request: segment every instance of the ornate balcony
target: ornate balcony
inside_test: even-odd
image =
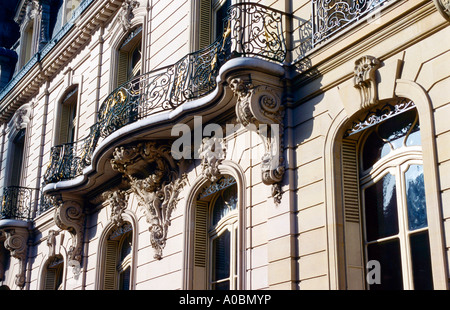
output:
[[[27,221],[31,219],[32,213],[33,204],[35,201],[36,189],[16,186],[10,186],[4,188],[3,192],[1,209],[0,216],[0,220],[6,219],[11,220],[16,220]]]
[[[254,57],[282,64],[286,58],[287,50],[284,37],[283,19],[284,13],[258,4],[250,3],[240,3],[230,7],[224,25],[224,34],[208,47],[187,55],[174,64],[136,77],[120,86],[109,95],[102,104],[98,113],[98,122],[93,125],[88,136],[76,142],[52,147],[49,166],[43,178],[46,184],[75,178],[83,173],[83,169],[91,164],[91,157],[97,145],[110,134],[127,125],[155,114],[172,110],[186,102],[205,96],[213,91],[216,87],[216,79],[223,64],[229,59],[239,57]]]

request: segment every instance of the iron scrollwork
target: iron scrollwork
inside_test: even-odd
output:
[[[224,21],[224,33],[208,47],[187,55],[173,65],[161,68],[136,77],[121,85],[108,96],[102,104],[99,110],[97,123],[92,126],[88,136],[78,141],[53,147],[51,151],[50,162],[44,177],[45,184],[70,179],[82,174],[83,169],[90,164],[92,155],[99,141],[121,128],[136,121],[161,112],[174,109],[187,101],[202,97],[212,92],[216,86],[216,79],[222,65],[228,60],[234,57],[256,57],[282,64],[286,57],[287,49],[285,44],[282,12],[255,3],[241,3],[231,6],[228,10],[227,17]]]
[[[349,25],[365,16],[370,12],[374,11],[378,7],[379,7],[389,0],[313,0],[313,45],[317,44],[329,38]]]

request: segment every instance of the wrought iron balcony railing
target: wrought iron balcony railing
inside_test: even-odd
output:
[[[278,63],[283,63],[286,57],[287,50],[284,37],[283,18],[284,13],[255,3],[239,3],[228,8],[227,17],[224,22],[224,34],[209,46],[196,52],[187,55],[174,64],[136,77],[120,86],[109,95],[102,104],[98,113],[98,122],[91,127],[89,135],[85,138],[75,142],[52,147],[49,166],[44,176],[44,183],[51,183],[71,179],[81,174],[83,169],[90,164],[93,152],[100,141],[123,126],[163,111],[172,110],[189,100],[197,99],[210,93],[216,88],[216,80],[221,66],[228,60],[235,57],[255,57]]]
[[[312,15],[312,44],[313,46],[333,36],[340,31],[364,17],[366,17],[369,13],[374,11],[390,0],[312,0],[312,6],[313,10]]]
[[[0,219],[10,219],[27,221],[31,219],[32,213],[33,204],[35,201],[36,189],[17,186],[4,187],[3,192],[1,210],[0,215]]]

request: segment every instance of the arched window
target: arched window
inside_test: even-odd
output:
[[[11,154],[10,152],[11,159],[11,163],[9,185],[12,186],[20,186],[23,178],[22,172],[23,172],[24,151],[25,149],[25,137],[26,129],[20,129],[13,139],[11,145]]]
[[[63,273],[64,261],[62,256],[58,255],[51,258],[47,263],[45,271],[43,289],[46,290],[59,290],[62,288],[63,280]]]
[[[72,90],[67,91],[61,101],[60,112],[60,119],[58,128],[59,132],[57,143],[58,145],[68,143],[74,142],[76,139],[76,128],[77,110],[78,88],[77,86],[70,89]]]
[[[357,278],[366,279],[362,275],[369,262],[375,262],[379,269],[378,280],[368,280],[361,286],[370,289],[432,289],[433,285],[426,205],[419,117],[414,105],[411,101],[402,99],[369,112],[365,119],[355,122],[343,142],[342,154],[343,162],[342,168],[344,197],[344,209],[346,229],[347,275],[349,281],[358,281]]]
[[[194,226],[194,262],[193,289],[206,289],[221,290],[238,289],[238,269],[240,265],[239,257],[238,202],[237,186],[234,178],[230,176],[224,176],[215,183],[208,186],[200,195],[196,203]]]
[[[117,86],[118,86],[141,74],[142,66],[142,43],[141,36],[142,26],[140,26],[131,31],[130,33],[123,42],[119,49],[118,53],[119,55],[117,73]]]
[[[130,223],[124,223],[123,225],[113,230],[108,236],[105,247],[104,259],[103,290],[129,290],[131,287],[130,279],[131,281],[132,255],[133,246],[132,241],[132,228]]]

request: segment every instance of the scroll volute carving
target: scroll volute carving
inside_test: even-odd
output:
[[[25,284],[25,279],[26,263],[28,248],[28,230],[25,228],[19,228],[15,227],[17,228],[12,228],[0,230],[0,234],[2,234],[5,239],[4,244],[6,250],[10,251],[11,256],[19,260],[19,270],[16,276],[15,283],[18,287],[23,288]]]
[[[162,251],[165,247],[171,215],[179,199],[178,196],[186,181],[186,177],[182,172],[180,168],[181,161],[176,163],[170,153],[170,147],[168,142],[158,142],[150,141],[120,147],[116,148],[110,161],[113,169],[122,173],[128,180],[132,191],[138,199],[139,206],[144,210],[149,227],[151,244],[155,251],[154,257],[157,259],[162,259]]]
[[[378,104],[378,82],[376,77],[376,73],[381,64],[378,59],[372,56],[364,56],[355,61],[354,76],[354,86],[359,90],[361,99],[361,109],[366,109],[374,105]]]
[[[60,201],[55,207],[54,219],[56,224],[60,229],[67,230],[72,236],[72,244],[69,248],[68,255],[68,261],[76,261],[81,264],[82,258],[82,249],[84,233],[84,219],[85,217],[82,206],[76,201]]]
[[[284,135],[284,125],[283,121],[284,115],[284,107],[281,100],[281,89],[266,85],[255,85],[240,78],[233,78],[229,84],[231,89],[237,97],[236,112],[238,122],[250,130],[256,131],[262,139],[265,147],[265,152],[262,158],[262,179],[265,185],[272,185],[272,193],[275,203],[280,203],[281,199],[281,182],[285,173],[283,150],[284,143],[283,139]]]

